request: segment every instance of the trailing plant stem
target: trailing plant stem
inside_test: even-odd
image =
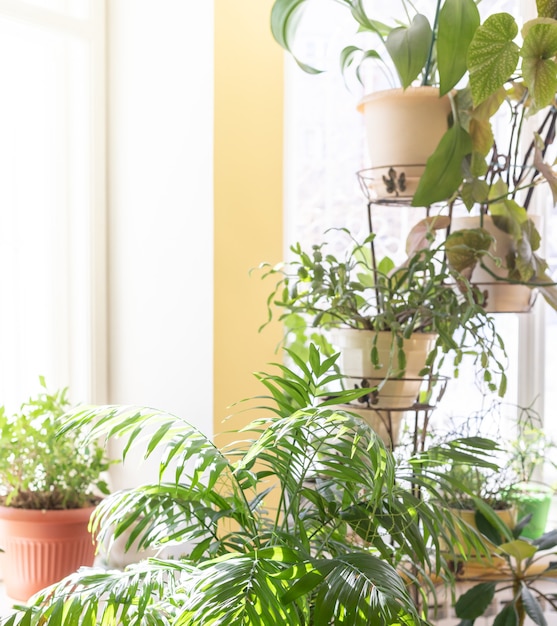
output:
[[[431,40],[427,59],[423,75],[422,82],[422,86],[426,86],[429,85],[429,76],[431,69],[433,55],[433,51],[435,43],[436,35],[435,35],[437,27],[439,16],[441,0],[437,0],[437,4],[435,14]]]

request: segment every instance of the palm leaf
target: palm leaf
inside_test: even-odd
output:
[[[188,595],[182,612],[176,622],[176,626],[209,626],[219,624],[235,624],[277,626],[305,624],[308,610],[305,602],[301,600],[293,603],[283,603],[280,598],[288,591],[289,582],[278,576],[286,567],[283,563],[272,558],[268,558],[256,552],[245,554],[231,554],[224,558],[212,560],[203,564],[191,582]]]
[[[370,554],[355,553],[313,564],[325,577],[325,582],[316,597],[314,620],[316,624],[349,624],[353,626],[366,626],[373,623],[392,624],[399,624],[401,614],[409,614],[419,623],[415,607],[399,574],[387,563]]]
[[[190,579],[194,569],[185,563],[152,559],[130,567],[125,571],[102,571],[84,568],[36,595],[29,607],[10,616],[3,624],[11,626],[54,626],[59,625],[64,626],[108,624],[151,624],[159,626],[170,626],[178,613],[174,599],[181,593],[183,579]]]

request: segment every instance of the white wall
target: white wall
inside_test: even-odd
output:
[[[212,430],[213,234],[212,197],[213,41],[213,0],[198,2],[179,0],[108,0],[109,52],[108,56],[109,96],[108,118],[109,126],[108,149],[109,292],[108,317],[109,350],[108,399],[110,403],[147,405],[179,414],[210,435]],[[116,488],[142,479],[132,470],[116,472]]]

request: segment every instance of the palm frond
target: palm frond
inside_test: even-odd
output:
[[[233,624],[276,626],[294,626],[307,624],[308,611],[307,600],[302,598],[295,602],[286,603],[281,600],[288,590],[290,582],[279,577],[285,566],[283,561],[277,560],[277,556],[286,554],[286,551],[277,549],[243,554],[231,554],[226,557],[209,561],[200,566],[199,570],[190,587],[190,593],[184,605],[184,609],[176,622],[176,626],[205,626]]]
[[[169,626],[174,623],[179,610],[179,598],[183,593],[184,581],[189,580],[195,570],[188,563],[151,559],[129,567],[124,571],[103,571],[85,568],[37,594],[26,608],[7,617],[0,623],[4,626],[92,626],[99,624],[126,624],[130,626],[150,625],[157,626]]]
[[[399,574],[390,566],[380,559],[370,554],[354,553],[315,563],[315,567],[324,575],[325,579],[316,597],[314,620],[315,624],[343,624],[353,626],[366,626],[373,623],[390,624],[400,624],[401,615],[409,616],[416,624],[421,622],[415,607]]]
[[[248,535],[253,535],[254,519],[249,512],[237,507],[236,500],[206,489],[192,491],[188,488],[166,483],[151,485],[144,485],[130,491],[118,492],[105,499],[94,512],[92,519],[92,530],[101,542],[108,543],[127,532],[126,549],[136,542],[137,548],[161,547],[189,542],[199,543],[208,540],[207,548],[213,554],[220,551],[217,546],[222,542],[223,531],[221,524],[223,520],[232,520],[237,523],[239,529],[235,534],[240,535],[243,529]]]
[[[221,514],[214,514],[213,525],[217,524],[219,518],[226,516],[250,528],[251,534],[257,534],[258,530],[250,503],[240,482],[246,476],[236,473],[230,459],[214,445],[212,441],[188,422],[174,415],[150,409],[126,406],[80,407],[66,415],[63,430],[80,429],[88,440],[128,437],[121,457],[125,460],[132,448],[142,450],[145,459],[157,453],[160,484],[142,487],[131,493],[121,493],[109,499],[101,506],[94,522],[96,531],[105,537],[113,531],[109,526],[115,525],[117,536],[133,523],[148,534],[136,533],[141,546],[156,544],[163,538],[162,529],[175,525],[174,536],[168,538],[175,541],[188,534],[183,530],[187,520],[197,517],[208,524],[209,509],[219,510]],[[143,522],[148,511],[151,517],[156,514],[156,522]],[[173,481],[163,483],[162,478]],[[120,513],[113,513],[121,506]]]

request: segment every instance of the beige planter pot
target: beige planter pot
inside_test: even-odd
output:
[[[366,131],[371,168],[367,182],[378,201],[398,201],[411,199],[415,192],[428,159],[435,150],[441,138],[449,127],[449,119],[451,112],[451,103],[448,95],[441,97],[437,88],[424,86],[375,92],[365,96],[358,107],[365,117]],[[395,184],[391,189],[393,168]]]
[[[485,545],[491,550],[492,554],[491,559],[482,555],[471,553],[465,561],[465,569],[470,573],[475,568],[483,570],[493,568],[496,570],[505,564],[505,559],[495,554],[496,546],[485,539]],[[508,527],[512,529],[516,526],[517,514],[516,506],[494,511],[498,518]],[[453,509],[453,513],[464,521],[467,525],[476,530],[478,530],[475,520],[476,511],[467,509]]]
[[[405,372],[397,371],[396,350],[394,354],[395,363],[392,365],[392,334],[388,332],[379,332],[346,328],[334,329],[331,335],[332,344],[340,351],[339,366],[342,374],[346,377],[348,387],[357,386],[379,387],[371,400],[373,410],[403,410],[413,408],[418,399],[422,382],[419,372],[424,368],[426,359],[433,348],[437,337],[430,333],[416,333],[409,339],[404,341],[403,346],[406,357],[406,368]],[[371,360],[371,354],[376,336],[381,368],[375,368]]]
[[[20,509],[8,507],[0,507],[0,546],[5,550],[3,568],[5,586],[8,597],[15,600],[26,601],[38,591],[58,581],[77,570],[81,566],[93,566],[95,554],[95,547],[87,526],[94,508],[49,511]]]
[[[519,312],[528,312],[532,307],[536,293],[532,288],[522,285],[515,285],[496,281],[491,274],[478,265],[474,270],[470,281],[480,289],[486,298],[484,307],[486,311],[492,313]],[[483,222],[483,228],[489,232],[495,239],[495,243],[490,250],[493,255],[502,259],[503,264],[500,268],[490,259],[485,257],[483,262],[487,268],[497,276],[504,277],[508,274],[504,265],[506,257],[514,248],[514,240],[506,233],[497,228],[494,224],[490,216],[485,216]],[[451,222],[451,231],[476,228],[480,227],[480,218],[476,216],[454,217]],[[536,226],[540,225],[538,216],[533,216]]]

